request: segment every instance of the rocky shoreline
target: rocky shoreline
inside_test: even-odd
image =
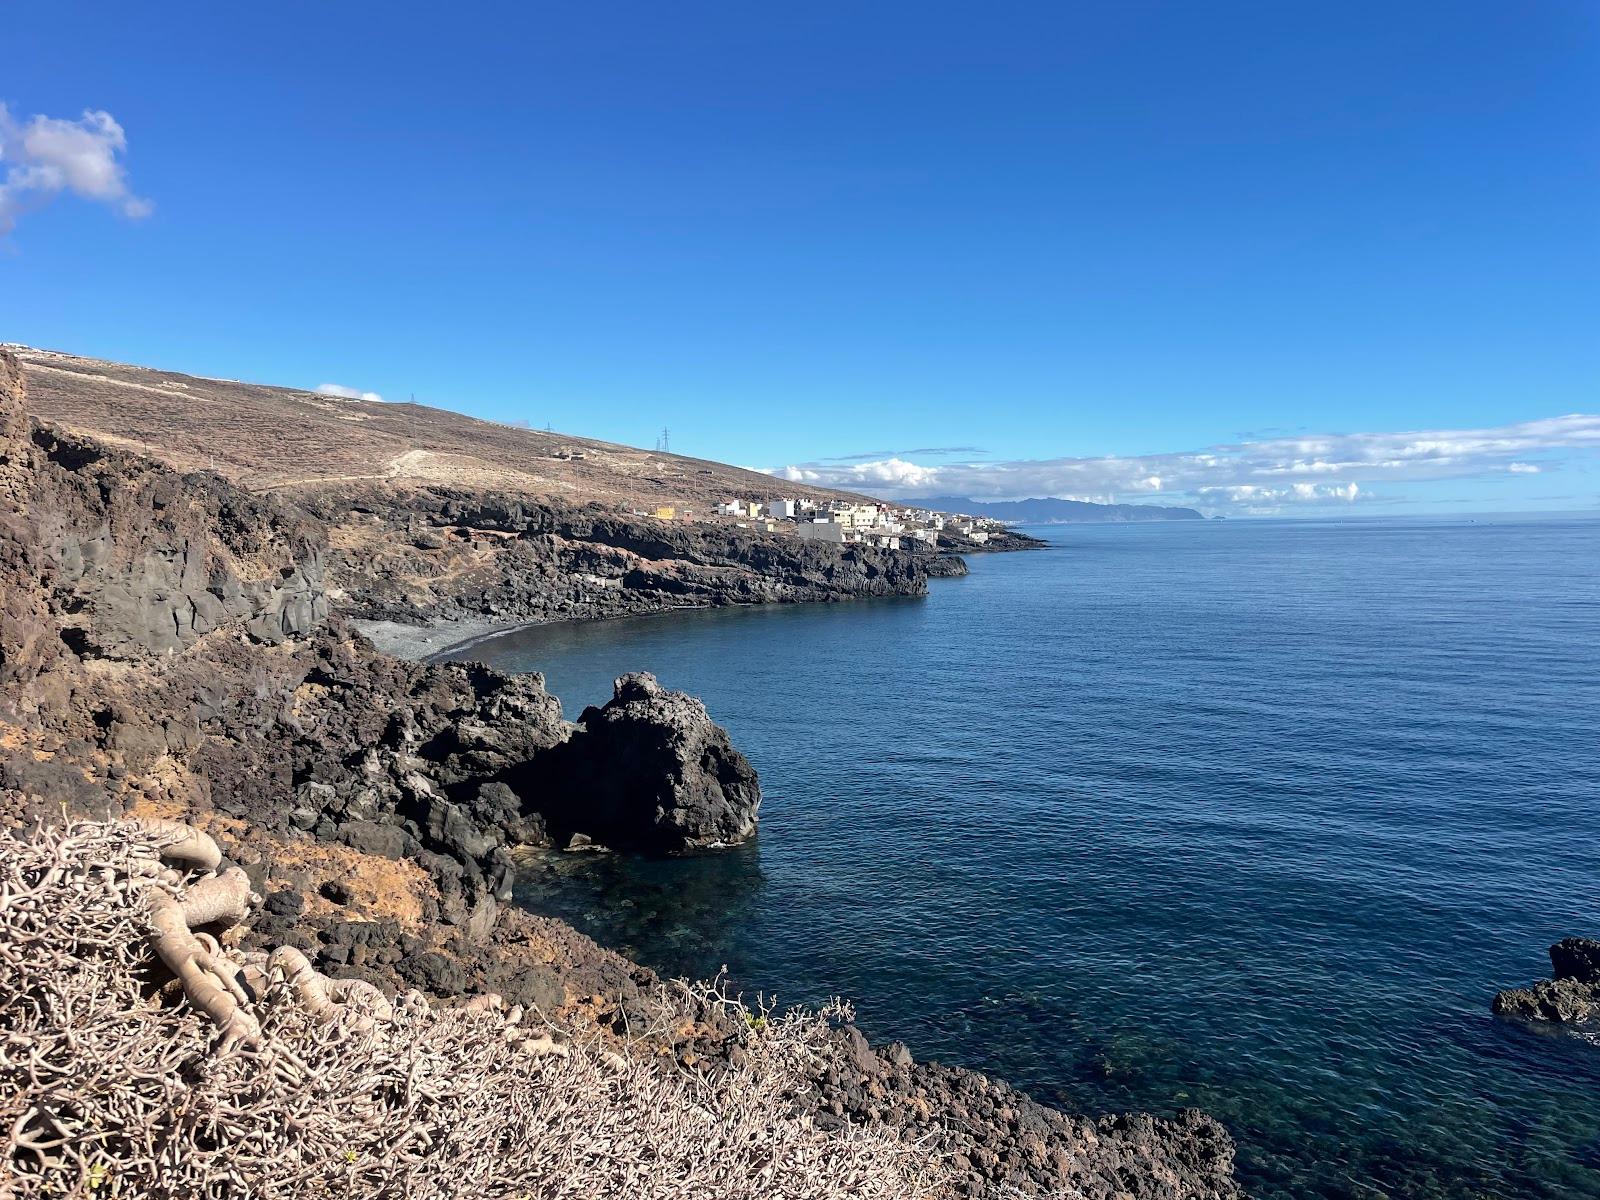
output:
[[[563,620],[613,620],[631,616],[649,616],[730,607],[753,607],[764,601],[749,602],[688,604],[645,608],[640,611],[588,617],[498,620],[486,618],[459,617],[437,618],[419,623],[395,620],[349,618],[348,624],[367,638],[380,652],[418,661],[440,661],[463,657],[474,645],[506,634]],[[962,556],[942,553],[925,557],[924,566],[927,579],[965,577],[969,572]]]
[[[384,486],[335,491],[323,488],[298,498],[302,506],[330,530],[329,586],[346,616],[365,621],[475,628],[648,614],[680,608],[787,602],[830,602],[856,598],[925,594],[931,552],[878,550],[864,545],[837,546],[723,526],[674,523],[619,514],[596,505],[574,506],[563,502],[449,488]]]
[[[347,614],[388,621],[579,619],[706,602],[768,602],[914,593],[926,587],[929,564],[913,554],[778,544],[779,539],[641,525],[599,511],[442,489],[325,491],[303,503],[249,492],[210,472],[181,474],[138,454],[53,428],[29,415],[23,370],[0,353],[0,825],[14,834],[74,814],[184,820],[207,832],[262,898],[245,945],[295,947],[326,976],[448,998],[494,992],[569,1029],[618,1029],[643,1021],[655,976],[559,923],[506,905],[518,856],[532,849],[596,844],[677,853],[740,840],[753,833],[761,794],[754,772],[699,702],[638,675],[619,679],[613,701],[568,722],[538,675],[511,677],[476,664],[426,664],[385,655],[347,623]],[[873,1048],[845,1025],[835,1059],[806,1093],[818,1124],[883,1126],[924,1142],[953,1166],[956,1194],[1235,1198],[1229,1135],[1202,1113],[1091,1119],[1046,1108],[982,1074],[915,1062],[902,1046]],[[687,1002],[681,1020],[657,1031],[663,1070],[731,1060],[739,1041]]]

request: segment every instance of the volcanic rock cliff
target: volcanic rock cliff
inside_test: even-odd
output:
[[[448,996],[492,990],[575,1027],[637,1028],[655,1012],[641,1001],[655,977],[560,924],[504,905],[518,851],[585,839],[666,851],[747,837],[760,799],[753,772],[698,703],[638,676],[619,680],[615,700],[569,724],[537,675],[510,677],[477,665],[426,665],[382,655],[345,624],[333,575],[356,559],[325,511],[246,490],[211,472],[180,473],[149,458],[31,418],[20,364],[0,352],[0,824],[14,830],[74,813],[184,818],[209,831],[264,899],[245,944],[298,946],[327,975]],[[838,1031],[849,1062],[819,1075],[806,1099],[819,1123],[874,1123],[920,1139],[954,1166],[959,1195],[1070,1194],[1091,1197],[1234,1197],[1231,1142],[1218,1124],[1197,1113],[1091,1119],[1054,1112],[977,1073],[913,1062],[901,1047],[875,1052],[849,1027]],[[434,509],[415,501],[458,528],[506,526],[507,542],[572,546],[547,515],[478,500]],[[662,1068],[728,1058],[738,1044],[692,1007],[659,1034]],[[646,558],[655,548],[590,518],[567,515],[587,544]]]
[[[329,527],[331,539],[330,581],[343,612],[362,621],[375,640],[399,648],[430,648],[493,628],[550,620],[607,618],[691,607],[788,602],[813,602],[924,593],[934,554],[909,551],[884,551],[861,545],[838,546],[717,525],[671,523],[625,515],[601,506],[440,487],[343,486],[306,492],[301,504]]]

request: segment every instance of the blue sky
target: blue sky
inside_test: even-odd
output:
[[[0,339],[207,374],[310,387],[326,383],[647,446],[665,424],[677,451],[876,489],[1198,502],[1218,511],[1336,511],[1358,502],[1368,511],[1600,507],[1600,419],[1551,421],[1600,409],[1600,10],[1589,0],[1425,3],[755,4],[80,6],[8,3],[0,100]]]

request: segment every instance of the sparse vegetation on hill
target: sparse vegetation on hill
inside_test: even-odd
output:
[[[706,460],[480,420],[440,408],[329,396],[310,391],[199,377],[18,346],[14,351],[26,370],[35,411],[45,419],[161,460],[182,471],[213,470],[251,489],[293,493],[318,486],[385,483],[495,490],[530,497],[652,511],[658,505],[709,507],[730,497],[835,499],[837,493]]]

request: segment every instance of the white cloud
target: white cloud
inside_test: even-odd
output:
[[[840,466],[788,466],[772,473],[787,480],[837,487],[875,487],[891,490],[916,490],[931,487],[940,476],[942,468],[921,466],[898,458]]]
[[[151,215],[152,203],[131,193],[120,157],[126,148],[126,135],[121,125],[107,112],[87,109],[77,121],[36,115],[24,122],[14,119],[5,105],[0,103],[0,210],[0,236],[9,233],[22,213],[39,208],[65,192],[107,205],[134,220]]]
[[[1359,485],[1353,482],[1343,485],[1327,485],[1307,483],[1294,483],[1287,487],[1273,487],[1261,485],[1230,485],[1202,487],[1195,489],[1195,495],[1206,502],[1245,505],[1257,510],[1263,510],[1289,504],[1314,504],[1349,503],[1363,497]]]
[[[1046,496],[1151,502],[1154,492],[1166,503],[1239,504],[1252,506],[1335,505],[1372,499],[1372,486],[1513,474],[1542,474],[1557,456],[1600,452],[1600,415],[1572,414],[1493,427],[1472,429],[1310,435],[1242,441],[1191,451],[1134,456],[1079,457],[1003,462],[956,462],[927,467],[898,457],[872,462],[799,464],[773,473],[812,484],[906,496],[945,494],[986,500]]]
[[[314,390],[317,394],[347,399],[355,399],[373,402],[382,402],[383,398],[380,394],[373,392],[365,392],[358,389],[331,383],[321,383]]]

